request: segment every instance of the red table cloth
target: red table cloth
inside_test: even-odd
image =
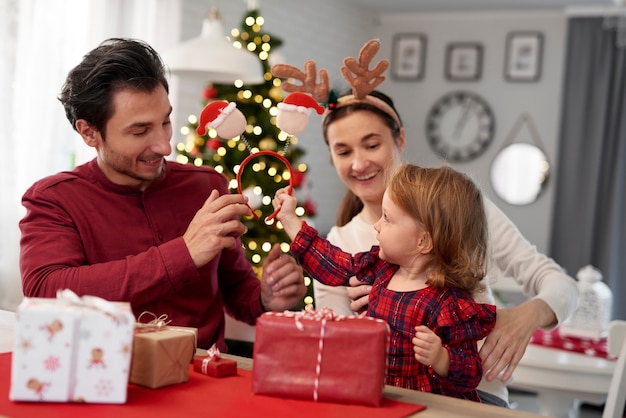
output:
[[[127,403],[119,405],[111,404],[37,403],[12,402],[8,398],[11,368],[11,353],[2,353],[0,357],[0,414],[11,418],[34,417],[57,418],[88,417],[92,418],[109,417],[119,418],[193,416],[230,417],[234,418],[255,416],[264,417],[269,416],[277,418],[281,417],[312,416],[346,418],[382,418],[405,417],[426,408],[425,406],[384,399],[381,407],[372,407],[288,399],[257,395],[253,395],[251,389],[251,371],[239,369],[236,376],[217,379],[194,372],[191,364],[188,382],[157,389],[150,389],[130,384],[128,388]]]
[[[605,338],[598,341],[568,336],[563,338],[559,333],[558,328],[548,331],[538,329],[533,335],[531,339],[531,344],[541,345],[543,346],[575,352],[591,356],[614,360],[616,357],[610,355],[607,350],[607,339]]]

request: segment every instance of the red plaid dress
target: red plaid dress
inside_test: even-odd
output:
[[[495,326],[496,306],[476,303],[466,291],[452,287],[437,289],[430,287],[416,291],[404,292],[389,291],[386,286],[399,267],[379,259],[379,249],[376,245],[371,251],[352,255],[341,250],[318,236],[318,232],[305,223],[291,245],[291,251],[307,272],[322,283],[335,286],[347,285],[350,277],[355,276],[361,281],[372,284],[367,315],[387,321],[391,329],[389,359],[386,384],[481,402],[475,390],[482,378],[482,366],[477,347],[477,341],[485,337]],[[426,325],[440,337],[450,356],[449,376],[439,377],[431,367],[421,364],[415,359],[411,340],[418,325]]]

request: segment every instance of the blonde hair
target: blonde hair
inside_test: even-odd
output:
[[[431,286],[440,288],[446,285],[458,287],[472,293],[479,289],[481,281],[486,274],[488,232],[483,200],[480,190],[469,177],[447,166],[436,168],[425,168],[409,164],[403,164],[396,169],[389,184],[388,191],[391,200],[422,225],[431,236],[433,247],[432,255],[436,268],[429,274],[428,281]]]

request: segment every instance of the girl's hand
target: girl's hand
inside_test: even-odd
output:
[[[289,193],[289,186],[278,190],[275,195],[274,199],[272,201],[273,208],[278,211],[276,217],[277,220],[281,222],[285,231],[289,236],[293,240],[302,226],[302,222],[295,213],[297,202],[297,198]]]
[[[441,338],[426,326],[422,325],[415,328],[415,335],[412,340],[415,357],[420,363],[431,367],[438,375],[443,377],[447,376],[449,367],[449,352],[442,346]]]

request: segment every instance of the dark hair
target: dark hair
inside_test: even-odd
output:
[[[85,55],[80,63],[69,72],[58,99],[63,104],[67,118],[75,130],[77,119],[84,119],[94,128],[101,132],[104,139],[106,124],[114,112],[112,97],[118,90],[129,89],[146,92],[151,92],[161,84],[169,94],[169,88],[164,65],[158,53],[148,44],[139,40],[120,38],[111,38],[104,41],[97,47]]]
[[[371,112],[380,118],[392,133],[394,140],[398,139],[401,133],[402,126],[397,123],[391,115],[374,105],[364,101],[354,101],[338,107],[328,112],[323,121],[322,127],[324,139],[327,145],[329,144],[327,135],[328,127],[334,122],[350,115],[356,112],[363,111]],[[363,203],[356,195],[349,190],[347,190],[339,207],[336,220],[337,226],[342,226],[346,224],[363,209]],[[369,95],[377,98],[383,101],[392,108],[401,124],[402,122],[391,98],[385,94],[377,90],[373,90]]]

